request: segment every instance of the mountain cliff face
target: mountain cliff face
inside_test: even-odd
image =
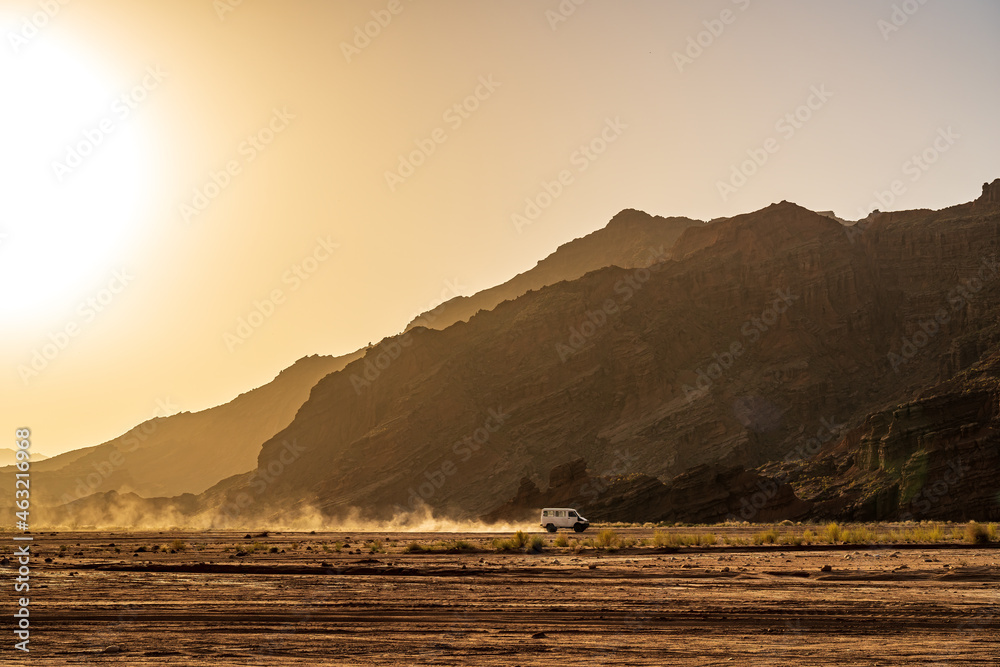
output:
[[[548,489],[542,492],[530,478],[523,477],[514,498],[482,517],[486,522],[509,521],[537,521],[539,507],[576,507],[589,521],[659,522],[670,521],[709,523],[744,519],[762,522],[806,517],[812,509],[811,504],[796,497],[792,486],[739,467],[700,465],[666,483],[645,474],[593,476],[582,458],[556,467],[550,472]]]
[[[812,459],[766,465],[767,473],[790,483],[800,497],[814,504],[816,514],[862,520],[933,518],[965,520],[1000,517],[1000,353],[995,351],[949,380],[925,391],[912,400],[868,415],[860,424],[846,433],[846,437]]]
[[[65,503],[92,493],[115,491],[140,497],[200,492],[227,478],[254,469],[260,444],[290,422],[295,411],[304,402],[312,385],[325,374],[338,370],[365,353],[365,349],[336,359],[321,357],[304,359],[282,373],[271,386],[251,391],[227,405],[192,415],[187,414],[147,421],[121,437],[102,445],[71,451],[44,465],[35,460],[33,471],[44,476],[46,486],[34,498],[41,503]],[[704,223],[684,218],[659,218],[628,209],[615,216],[605,228],[565,244],[531,270],[505,284],[470,297],[454,299],[415,320],[428,327],[443,328],[503,301],[549,284],[578,277],[591,270],[610,265],[646,266],[668,255],[670,247],[685,228]],[[353,378],[362,387],[380,369],[371,368]],[[13,463],[13,451],[9,460],[1,466]]]
[[[63,518],[114,510],[151,521],[163,512],[220,525],[320,512],[330,518],[356,511],[379,518],[422,507],[458,518],[530,518],[541,504],[576,504],[592,519],[702,521],[819,518],[870,519],[915,518],[1000,518],[1000,442],[998,438],[1000,337],[1000,180],[973,202],[939,211],[877,212],[852,226],[784,201],[749,214],[703,224],[672,219],[673,246],[661,250],[665,222],[626,210],[608,228],[558,250],[560,279],[545,287],[515,286],[492,307],[438,330],[417,326],[347,359],[312,362],[286,377],[211,411],[154,421],[155,433],[128,454],[128,462],[85,493],[117,490],[64,506]],[[139,427],[116,441],[35,464],[53,500],[87,477],[139,432]],[[568,252],[594,236],[615,255],[610,264],[564,281],[578,263]],[[134,495],[172,495],[201,493],[147,502]]]
[[[872,444],[897,433],[877,414],[917,399],[924,390],[951,379],[997,348],[998,282],[995,269],[1000,241],[1000,218],[993,183],[976,202],[943,210],[876,214],[854,229],[785,201],[750,214],[684,229],[665,261],[646,268],[608,267],[526,294],[439,332],[419,327],[368,350],[365,357],[322,379],[289,426],[262,445],[255,473],[212,490],[221,503],[252,496],[251,513],[305,502],[332,516],[354,507],[378,515],[426,504],[441,512],[470,517],[487,513],[523,489],[523,478],[537,486],[552,467],[584,457],[599,477],[628,459],[623,475],[642,475],[662,483],[699,468],[740,488],[755,480],[740,473],[773,462],[803,460],[824,474],[867,489],[840,500],[810,491],[802,477],[777,479],[799,490],[799,500],[827,511],[863,515],[873,504],[891,516],[911,510],[892,504],[891,487],[878,479],[898,463],[900,498],[912,498],[943,464],[929,452],[950,450],[935,439],[969,438],[980,404],[989,404],[989,395],[925,406],[919,427],[928,433],[917,443],[887,441],[888,459]],[[696,503],[698,494],[688,486],[671,485],[670,503]],[[984,433],[976,436],[986,462],[995,454],[996,442]],[[996,487],[995,466],[969,483]],[[981,492],[977,512],[996,513],[997,503]],[[975,494],[952,485],[953,509]],[[852,460],[823,458],[836,445]]]
[[[95,493],[110,491],[131,492],[144,497],[200,493],[223,478],[253,470],[261,443],[288,425],[316,382],[322,377],[345,366],[356,354],[345,357],[307,356],[283,371],[270,383],[241,395],[229,403],[196,413],[183,413],[148,420],[121,436],[101,445],[74,451],[32,464],[33,501],[44,504],[64,504]],[[0,480],[9,480],[12,489],[14,468],[0,470]]]
[[[616,215],[607,226],[588,235],[564,244],[530,270],[520,274],[505,283],[469,296],[458,296],[417,317],[407,326],[406,330],[421,326],[434,329],[444,329],[458,321],[466,321],[480,310],[489,311],[503,301],[514,299],[528,292],[565,280],[574,280],[591,271],[610,266],[629,268],[646,267],[668,258],[670,250],[680,234],[689,227],[700,226],[702,222],[680,217],[662,218],[628,208]]]

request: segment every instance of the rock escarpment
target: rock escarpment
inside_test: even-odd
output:
[[[1000,489],[997,484],[1000,467],[1000,354],[994,353],[947,382],[930,389],[916,399],[870,415],[820,458],[787,466],[786,473],[800,496],[814,502],[820,514],[856,520],[908,519],[997,520],[1000,516]]]
[[[267,384],[244,393],[228,403],[195,413],[185,412],[154,417],[116,438],[100,445],[73,451],[32,464],[33,482],[32,503],[47,505],[69,503],[93,494],[113,491],[145,497],[201,493],[222,479],[254,469],[261,444],[287,426],[321,377],[342,368],[356,356],[332,357],[314,355],[299,360]],[[13,489],[14,467],[0,471],[0,483],[7,483]]]
[[[748,214],[684,230],[671,252],[672,259],[645,269],[606,268],[526,294],[440,332],[419,328],[375,346],[365,358],[321,380],[291,425],[262,447],[257,470],[272,466],[288,439],[304,449],[258,497],[265,508],[305,497],[332,516],[351,507],[385,515],[422,501],[439,513],[478,517],[515,495],[526,477],[537,486],[553,466],[582,456],[601,477],[627,454],[628,464],[620,475],[644,475],[666,486],[691,469],[745,470],[797,458],[821,462],[811,441],[827,447],[876,413],[914,400],[925,389],[950,379],[996,347],[999,293],[990,268],[1000,246],[1000,213],[980,201],[939,211],[916,211],[875,215],[863,230],[847,230],[836,221],[785,202]],[[841,504],[803,492],[798,496],[827,512],[855,512],[856,502],[845,495]],[[882,472],[855,468],[853,484],[871,484]],[[698,516],[708,515],[687,497],[683,502]],[[741,488],[737,472],[725,482]],[[885,503],[862,494],[857,502]],[[830,462],[835,474],[844,462]]]
[[[201,508],[238,507],[240,518],[266,520],[292,507],[335,517],[358,511],[379,518],[428,505],[435,513],[467,519],[529,505],[582,503],[597,518],[704,521],[752,514],[754,518],[991,518],[1000,506],[995,427],[997,395],[991,361],[1000,349],[1000,206],[996,202],[997,181],[974,202],[938,211],[878,212],[852,227],[784,201],[749,214],[684,228],[664,261],[649,266],[607,267],[521,295],[439,331],[419,326],[368,349],[362,357],[318,381],[290,424],[260,447],[255,470],[223,481],[199,497]]]
[[[585,236],[564,244],[534,267],[504,283],[469,296],[456,296],[417,317],[407,326],[407,330],[420,326],[435,329],[443,329],[457,322],[466,321],[478,312],[491,310],[503,301],[512,300],[528,292],[565,280],[574,280],[589,272],[610,266],[616,266],[628,269],[646,267],[669,258],[671,248],[684,230],[690,227],[701,226],[703,222],[681,217],[662,218],[631,209],[619,213],[603,228]]]
[[[548,488],[543,492],[528,478],[522,478],[518,491],[508,502],[483,516],[489,522],[537,519],[537,509],[543,507],[574,507],[591,521],[657,522],[674,521],[708,523],[732,520],[765,522],[789,518],[803,518],[809,514],[813,505],[796,497],[791,486],[738,466],[700,465],[676,477],[667,483],[643,474],[601,476],[588,472],[583,458],[556,467],[551,471]]]

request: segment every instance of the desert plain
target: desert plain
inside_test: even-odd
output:
[[[549,534],[524,526],[541,550],[504,547],[512,532],[107,532],[35,532],[31,548],[31,652],[14,658],[33,665],[123,664],[128,665],[685,665],[1000,665],[1000,553],[995,544],[971,545],[956,539],[924,544],[753,544],[760,527],[725,528],[728,539],[697,546],[657,546],[665,534],[719,529],[661,529],[616,526],[612,548],[601,548],[599,525],[581,534]],[[5,535],[4,557],[10,559],[10,537]]]

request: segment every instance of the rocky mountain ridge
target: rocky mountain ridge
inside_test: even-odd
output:
[[[637,457],[630,472],[666,481],[702,465],[753,468],[778,460],[833,424],[858,425],[878,406],[894,404],[972,364],[996,342],[987,334],[997,318],[996,283],[983,284],[981,300],[964,302],[901,370],[891,357],[947,302],[951,291],[980,272],[984,261],[998,252],[1000,217],[988,198],[941,211],[916,211],[875,215],[858,236],[831,219],[786,202],[712,224],[685,229],[673,247],[670,260],[641,269],[606,268],[527,294],[440,332],[418,328],[373,348],[368,355],[388,360],[376,381],[358,391],[348,380],[366,360],[323,379],[291,425],[262,447],[257,470],[266,470],[286,442],[295,441],[304,451],[264,490],[262,506],[304,498],[331,516],[349,506],[384,515],[425,502],[439,512],[464,516],[484,514],[517,492],[524,476],[537,483],[553,466],[582,457],[601,471],[626,447]]]
[[[998,514],[995,420],[997,402],[991,360],[999,348],[1000,285],[995,269],[1000,253],[1000,181],[995,181],[975,201],[939,211],[876,212],[852,227],[785,201],[748,214],[683,228],[665,260],[649,266],[608,266],[529,292],[438,331],[419,326],[367,349],[363,356],[319,380],[291,422],[261,446],[254,470],[222,481],[183,507],[216,514],[220,526],[231,520],[266,522],[289,510],[333,518],[354,512],[383,518],[423,507],[457,518],[511,515],[539,502],[577,501],[598,517],[693,521],[726,518],[996,518]],[[955,480],[955,456],[974,465]],[[540,491],[551,470],[567,472]]]
[[[65,504],[93,494],[111,491],[136,494],[141,497],[167,496],[201,493],[221,479],[253,470],[261,443],[289,424],[315,384],[320,378],[343,367],[360,353],[341,357],[311,356],[300,359],[269,383],[240,395],[228,403],[195,413],[188,412],[157,416],[138,425],[126,433],[103,444],[77,450],[32,463],[33,503]],[[14,467],[0,468],[0,480],[13,487]]]
[[[529,270],[498,286],[481,291],[471,296],[457,296],[418,316],[406,326],[407,331],[418,326],[434,329],[443,329],[459,321],[466,321],[478,312],[492,310],[501,302],[514,299],[528,292],[565,280],[574,280],[591,271],[610,266],[629,268],[646,267],[669,258],[669,252],[679,235],[687,228],[706,224],[700,221],[679,217],[663,218],[632,209],[626,209],[614,216],[606,226],[592,233],[564,244]]]

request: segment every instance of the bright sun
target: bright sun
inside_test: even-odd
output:
[[[139,224],[139,205],[150,185],[141,126],[128,97],[129,90],[115,90],[83,57],[39,36],[17,53],[5,48],[0,56],[0,206],[0,319],[7,323],[37,315],[51,318],[87,296],[102,280],[106,281],[121,265],[125,242]]]

